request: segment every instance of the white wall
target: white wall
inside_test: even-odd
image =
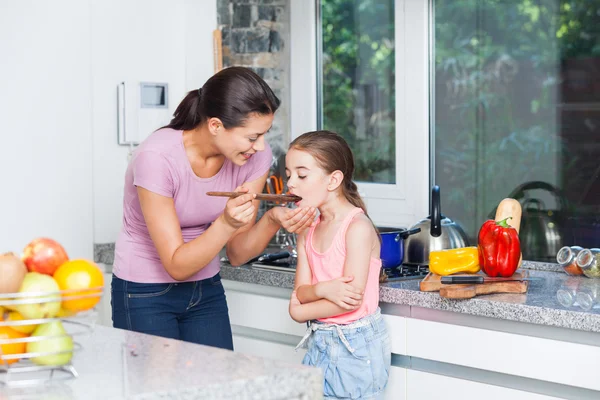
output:
[[[92,191],[92,146],[89,26],[90,3],[77,0],[31,1],[0,0],[0,6],[0,193],[0,251],[21,251],[28,241],[38,236],[48,236],[61,242],[71,257],[91,257],[93,238]]]
[[[217,27],[217,0],[185,0],[185,32],[186,46],[185,50],[186,60],[186,79],[185,83],[187,91],[201,87],[214,73],[214,63],[212,33]]]
[[[92,61],[93,95],[94,163],[94,243],[105,243],[115,241],[122,223],[123,182],[130,148],[117,145],[117,116],[116,87],[119,82],[126,81],[128,92],[136,91],[139,81],[164,82],[169,83],[169,113],[165,113],[167,123],[178,104],[190,88],[196,88],[212,75],[213,68],[212,45],[212,31],[216,26],[216,2],[211,0],[192,1],[188,0],[92,0]],[[136,127],[136,123],[128,125],[129,133],[141,140],[159,126]]]
[[[151,81],[168,82],[170,112],[174,110],[186,92],[203,84],[213,73],[212,32],[216,27],[216,0],[92,0],[20,1],[0,0],[0,127],[0,172],[2,191],[0,198],[0,251],[21,251],[28,241],[38,236],[48,236],[62,242],[71,257],[93,257],[93,243],[114,242],[121,225],[123,183],[129,148],[117,145],[116,85],[122,81]]]

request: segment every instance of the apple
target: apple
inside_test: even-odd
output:
[[[40,353],[40,355],[31,358],[32,362],[38,365],[51,366],[58,366],[67,364],[71,360],[74,346],[72,336],[68,335],[61,322],[57,320],[39,325],[31,335],[32,338],[43,337],[45,338],[35,341],[27,342],[26,349],[26,353]]]
[[[12,305],[8,307],[20,313],[24,319],[32,319],[51,318],[56,316],[60,310],[61,302],[60,290],[56,281],[50,276],[35,272],[28,272],[25,276],[18,293],[32,293],[32,296],[27,296],[15,298],[15,300],[28,301],[31,303],[25,304]],[[48,301],[56,298],[57,301]]]
[[[37,272],[49,275],[53,275],[57,268],[65,262],[68,261],[68,256],[64,248],[57,242],[48,238],[37,238],[30,242],[24,249],[22,259],[30,272]]]

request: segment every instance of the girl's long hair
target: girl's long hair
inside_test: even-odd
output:
[[[294,148],[308,153],[312,155],[323,170],[330,174],[337,170],[343,172],[343,180],[341,186],[344,197],[353,205],[362,209],[367,217],[371,219],[368,214],[366,206],[358,191],[357,185],[353,181],[353,176],[355,165],[353,154],[348,144],[344,138],[338,134],[327,130],[316,131],[308,132],[298,137],[290,144],[289,149]],[[371,220],[377,233],[379,231],[372,220]]]

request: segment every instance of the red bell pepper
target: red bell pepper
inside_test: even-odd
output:
[[[521,253],[520,243],[517,230],[506,223],[509,217],[501,221],[488,220],[482,226],[478,235],[478,250],[480,267],[489,277],[508,277],[512,276],[518,267]]]

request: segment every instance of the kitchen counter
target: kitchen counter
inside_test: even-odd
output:
[[[565,274],[557,264],[524,261],[523,266],[530,271],[530,276],[543,278],[539,281],[531,281],[527,294],[501,294],[481,296],[468,300],[450,300],[441,298],[438,293],[420,292],[417,280],[391,282],[382,284],[380,290],[380,301],[384,303],[411,306],[521,322],[600,333],[600,280],[595,280],[584,277],[571,277]],[[221,275],[225,279],[288,289],[293,287],[294,274],[258,270],[245,266],[235,268],[226,263],[222,263]],[[110,266],[114,251],[114,244],[95,244],[96,259]],[[577,298],[578,294],[581,299],[587,297],[599,302],[585,309],[581,307]]]
[[[577,295],[581,299],[587,297],[600,301],[600,281],[583,277],[571,277],[549,265],[545,268],[529,269],[530,276],[542,278],[530,282],[527,294],[498,294],[482,296],[467,300],[452,300],[441,298],[437,292],[420,292],[418,279],[383,283],[380,287],[380,299],[382,303],[411,306],[507,320],[600,333],[600,303],[594,305],[589,309],[582,309],[577,300]],[[294,278],[294,274],[256,270],[246,266],[235,268],[223,262],[221,272],[223,279],[292,289]]]
[[[319,369],[306,367],[176,340],[100,326],[96,326],[94,332],[88,336],[76,336],[77,341],[83,348],[74,354],[73,364],[79,375],[76,379],[57,381],[41,386],[27,387],[0,386],[0,399],[33,399],[150,399],[165,398],[190,399],[194,398],[213,399],[315,399],[322,398],[322,377]]]

